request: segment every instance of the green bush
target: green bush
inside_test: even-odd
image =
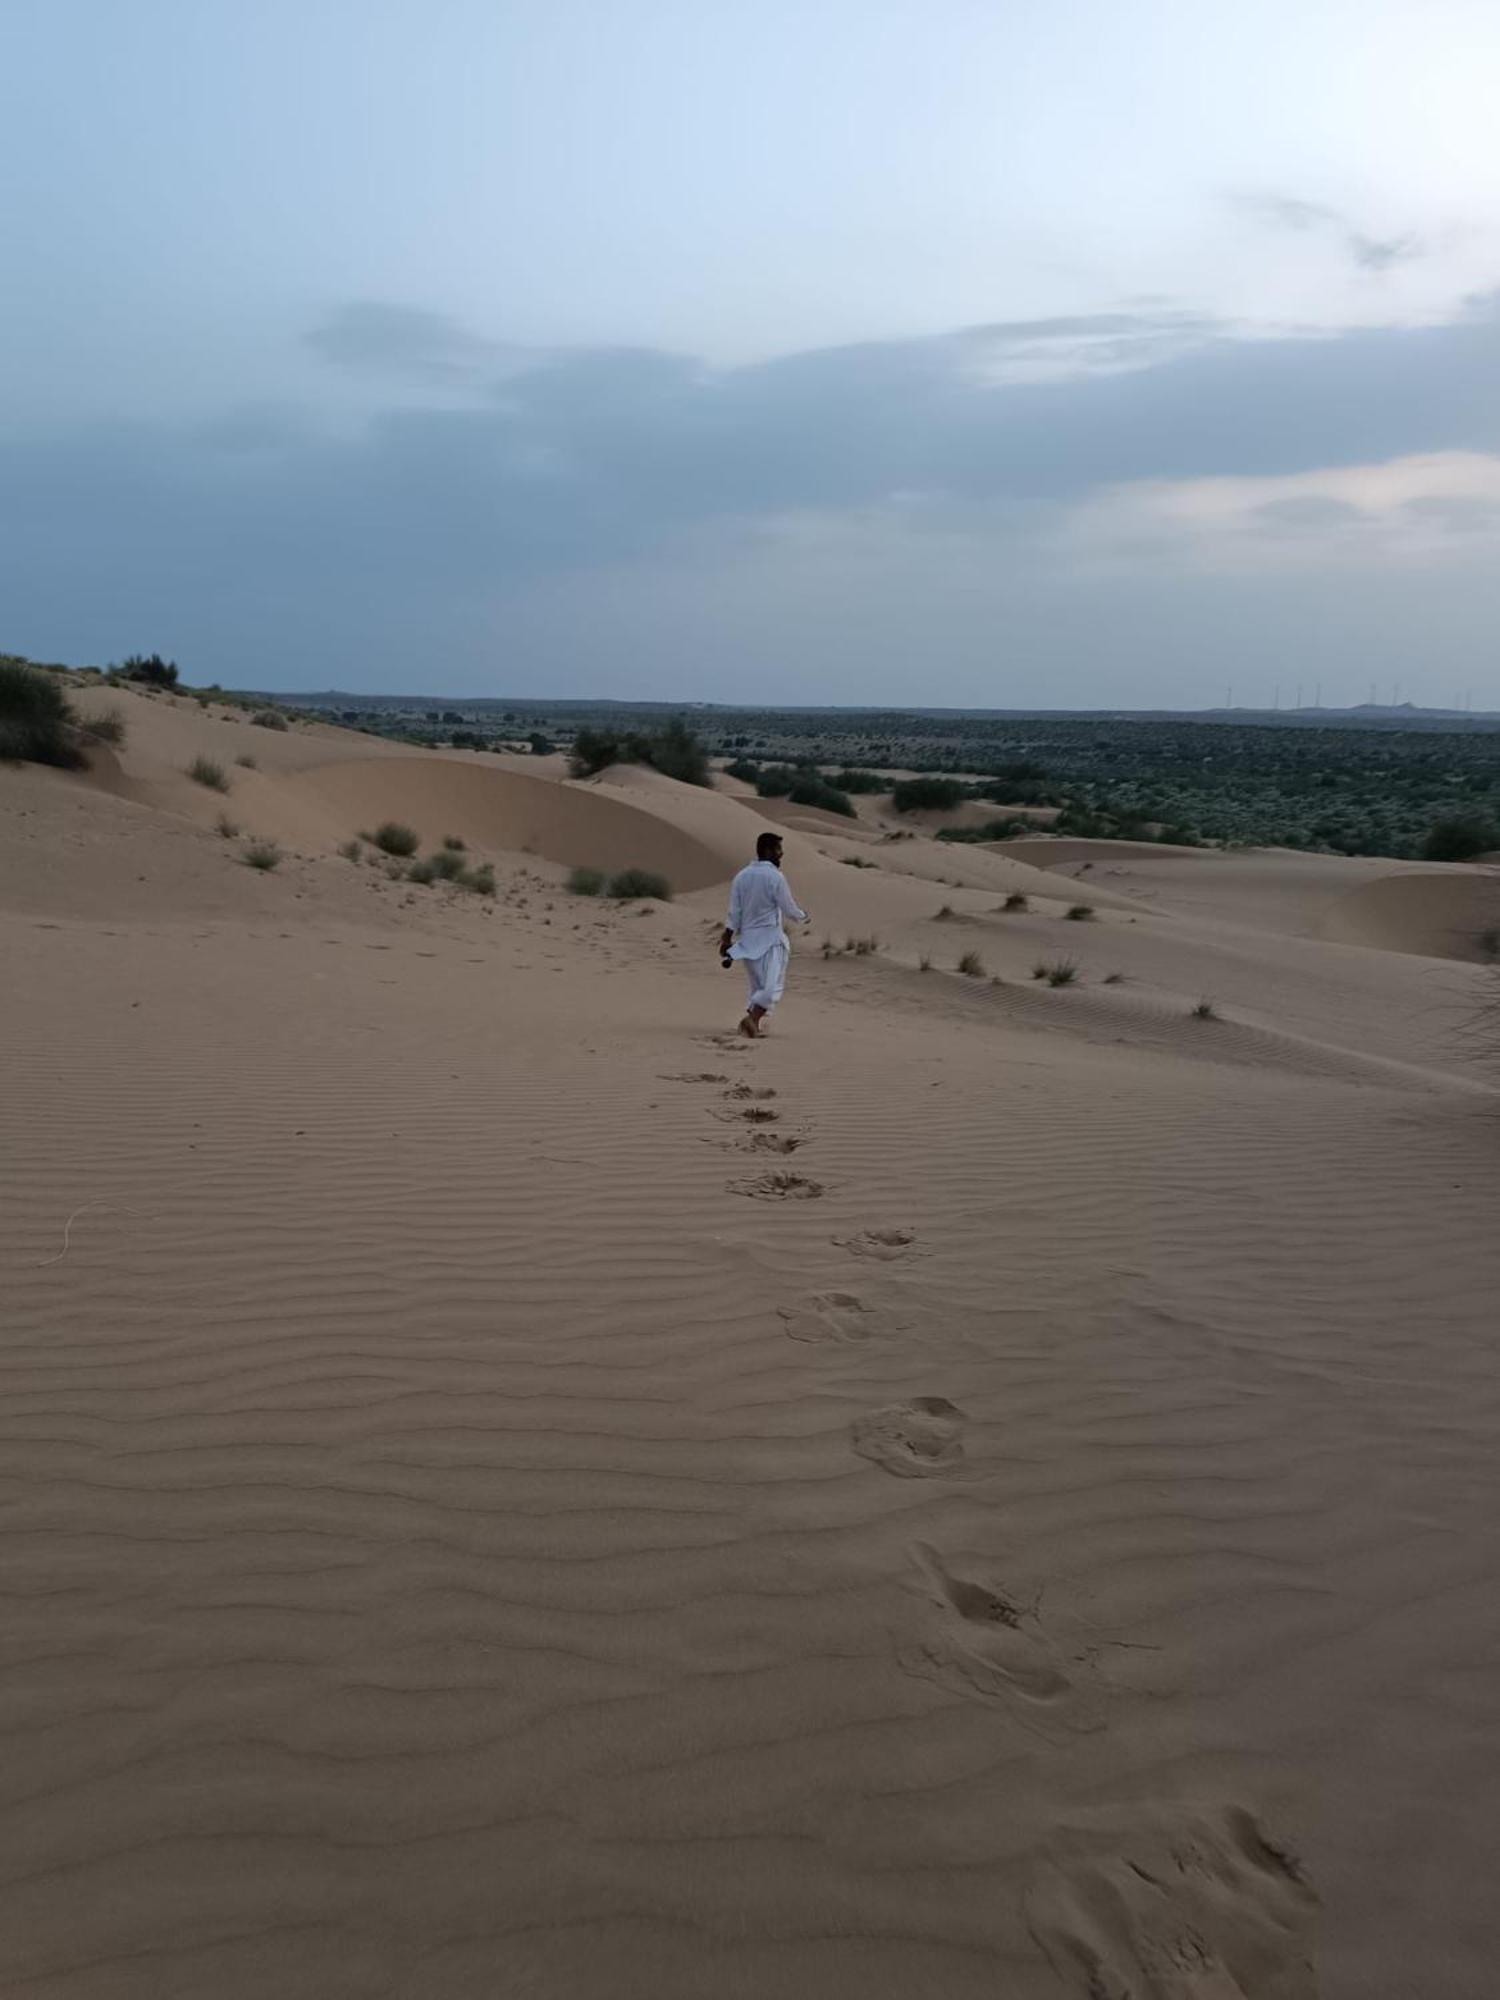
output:
[[[1002,907],[1005,912],[1022,912],[1029,910],[1029,898],[1024,892],[1012,891],[1006,897]]]
[[[985,968],[982,960],[976,950],[965,951],[957,962],[957,970],[963,975],[976,978],[984,976]]]
[[[117,667],[112,667],[109,672],[116,678],[138,682],[154,688],[176,689],[180,673],[175,662],[164,661],[158,654],[147,656],[130,656]]]
[[[978,827],[941,828],[935,837],[942,842],[979,844],[1005,840],[1031,830],[1026,821],[1012,817],[993,820]]]
[[[1054,961],[1040,961],[1033,967],[1032,978],[1045,981],[1049,986],[1059,987],[1077,983],[1078,969],[1075,961],[1063,959]]]
[[[555,746],[545,735],[538,731],[532,731],[528,739],[528,747],[531,754],[541,756],[548,756],[553,754]]]
[[[1466,861],[1486,852],[1500,848],[1500,825],[1476,814],[1443,818],[1432,825],[1422,845],[1420,858],[1437,861]]]
[[[496,892],[496,879],[493,864],[486,863],[465,871],[456,878],[460,886],[474,893],[492,897]]]
[[[726,774],[742,782],[756,784],[761,774],[761,768],[757,763],[740,756],[727,764],[725,768]]]
[[[1095,914],[1094,907],[1089,905],[1080,903],[1070,906],[1065,913],[1066,919],[1076,921],[1089,921],[1093,919]]]
[[[905,812],[952,809],[965,797],[965,787],[957,779],[935,776],[923,776],[901,781],[892,790],[892,806],[899,812]]]
[[[280,851],[272,842],[256,842],[247,848],[243,857],[247,866],[262,872],[272,872],[279,864],[282,857]]]
[[[400,822],[388,821],[378,826],[371,838],[373,844],[386,854],[397,857],[409,857],[416,854],[419,844],[419,837],[415,830]]]
[[[801,774],[792,783],[786,795],[791,803],[806,805],[848,817],[856,817],[855,808],[849,796],[814,774]]]
[[[462,854],[444,846],[430,857],[426,864],[437,880],[457,881],[465,872],[465,864]]]
[[[186,773],[193,781],[206,788],[221,792],[228,792],[229,780],[224,767],[213,759],[199,756],[187,768]]]
[[[442,846],[445,850],[461,853],[466,851],[466,842],[458,836],[449,835],[443,837]]]
[[[267,708],[256,712],[252,718],[253,725],[267,729],[286,732],[290,727],[286,716],[278,710]]]
[[[856,768],[846,768],[839,771],[830,782],[838,789],[849,794],[877,794],[890,789],[889,781],[875,772]]]
[[[706,748],[680,719],[675,719],[655,733],[632,732],[623,734],[615,730],[586,728],[578,730],[569,753],[569,771],[576,779],[594,775],[616,763],[640,763],[682,782],[707,787],[711,782]]]
[[[603,871],[589,867],[575,867],[570,873],[567,884],[568,891],[575,895],[597,897],[604,892],[606,879]]]
[[[672,891],[665,878],[655,873],[637,868],[631,868],[615,874],[608,883],[608,895],[613,899],[622,901],[651,899],[663,901],[671,901]]]
[[[405,873],[405,880],[423,886],[429,886],[438,879],[438,872],[432,860],[414,860]]]
[[[64,768],[75,767],[84,761],[72,734],[73,716],[62,684],[50,674],[19,659],[0,659],[0,761],[28,761]]]

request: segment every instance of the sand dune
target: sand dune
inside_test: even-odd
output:
[[[1484,963],[1500,959],[1500,870],[1471,866],[1382,877],[1347,892],[1331,904],[1323,920],[1323,934],[1331,939],[1374,946],[1384,950]]]
[[[787,868],[817,921],[772,1036],[753,1048],[731,1033],[741,988],[710,950],[727,876],[766,821],[757,804],[632,772],[584,786],[500,760],[383,751],[334,731],[273,733],[137,698],[119,765],[92,778],[0,768],[0,942],[7,974],[0,1096],[5,1757],[0,1994],[31,2000],[493,2000],[493,1995],[976,2000],[1489,2000],[1500,1939],[1489,1883],[1500,1809],[1490,1772],[1500,1731],[1495,1181],[1500,1075],[1453,1027],[1492,990],[1484,967],[1411,949],[1414,921],[1483,876],[1309,858],[1111,853],[1061,863],[797,830]],[[395,815],[497,861],[497,898],[393,882],[334,851],[366,819]],[[226,801],[289,849],[274,875],[242,867],[180,766],[258,738]],[[572,861],[660,866],[684,892],[674,904],[604,905],[559,889]],[[1083,983],[1051,990],[1029,968],[1064,951]],[[879,933],[873,955],[816,950],[829,931]],[[1030,908],[1002,913],[998,881],[1031,883]]]

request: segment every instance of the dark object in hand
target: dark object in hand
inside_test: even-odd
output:
[[[725,969],[732,969],[733,961],[729,954],[726,952],[721,955],[721,966]]]

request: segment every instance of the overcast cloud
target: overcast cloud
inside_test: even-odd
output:
[[[1087,60],[1038,21],[964,5],[834,7],[813,27],[791,8],[557,7],[417,7],[300,9],[60,0],[20,10],[0,145],[27,200],[0,225],[0,251],[23,281],[0,330],[0,648],[84,661],[155,647],[225,684],[737,699],[1062,704],[1257,701],[1300,678],[1345,701],[1397,680],[1412,698],[1500,707],[1500,247],[1476,199],[1495,178],[1481,75],[1500,47],[1484,13],[1458,4],[1257,9],[1210,46],[1175,6],[1140,8],[1131,42],[1101,4]],[[1256,107],[1254,74],[1325,58],[1344,34],[1345,82],[1320,94],[1294,69],[1272,117]],[[1451,178],[1440,184],[1421,141],[1440,111]],[[1386,91],[1379,115],[1346,87],[1349,63]],[[1040,78],[1059,91],[1043,117],[1031,101]],[[149,117],[128,93],[154,73]]]

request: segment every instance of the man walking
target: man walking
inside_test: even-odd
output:
[[[751,1039],[760,1035],[762,1022],[782,996],[791,949],[784,927],[784,916],[805,924],[810,918],[796,903],[781,871],[783,837],[768,831],[758,836],[756,861],[742,869],[732,882],[727,918],[718,949],[725,964],[737,959],[744,964],[749,984],[749,1007],[739,1024],[740,1032]]]

